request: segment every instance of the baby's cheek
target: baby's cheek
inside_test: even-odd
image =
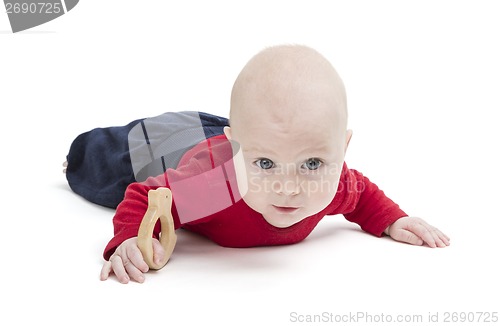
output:
[[[261,182],[260,178],[253,178],[249,177],[247,181],[247,190],[243,197],[244,201],[252,208],[256,211],[259,206],[262,206],[262,202],[263,202],[265,198],[270,197],[266,193],[266,185],[262,182]]]
[[[338,185],[339,178],[335,175],[325,175],[313,175],[304,177],[301,183],[301,189],[306,195],[311,196],[325,196],[327,197],[335,193]]]
[[[266,206],[265,200],[266,196],[261,192],[255,192],[249,191],[243,198],[243,200],[250,208],[259,213],[263,214],[265,210]]]
[[[319,212],[325,208],[330,204],[334,197],[336,193],[338,185],[338,179],[334,175],[333,178],[323,178],[314,180],[310,180],[306,184],[305,190],[303,189],[305,194],[308,199],[311,210],[315,213]]]
[[[249,176],[248,179],[248,192],[250,195],[254,195],[262,192],[265,191],[265,187],[263,183],[262,182],[261,178],[260,178],[253,176]]]

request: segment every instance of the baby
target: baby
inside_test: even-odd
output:
[[[449,246],[449,238],[439,230],[419,218],[409,217],[374,184],[359,172],[347,168],[343,159],[353,132],[347,129],[347,110],[345,89],[341,79],[328,60],[311,48],[295,45],[269,47],[252,58],[237,77],[232,90],[230,109],[230,126],[224,126],[224,120],[220,120],[221,132],[192,148],[183,155],[176,168],[142,182],[130,182],[118,207],[113,221],[116,234],[104,250],[105,261],[100,278],[105,281],[113,272],[121,283],[132,281],[143,282],[148,268],[137,245],[137,231],[148,205],[147,194],[149,190],[166,186],[172,190],[175,229],[181,227],[205,236],[222,246],[235,247],[269,246],[295,243],[305,239],[325,215],[343,214],[347,220],[357,223],[365,231],[377,236],[388,235],[395,240],[416,245],[426,244],[432,248]],[[233,186],[230,204],[200,219],[183,223],[182,206],[201,206],[199,200],[176,191],[174,180],[185,180],[225,164],[227,184]],[[153,239],[154,261],[161,261],[165,252],[157,239]],[[84,155],[70,152],[67,165],[68,180],[71,186],[72,164],[72,157]],[[207,193],[205,200],[217,202],[217,193]]]

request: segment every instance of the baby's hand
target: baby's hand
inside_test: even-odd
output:
[[[436,228],[430,225],[420,218],[407,216],[399,219],[387,228],[385,232],[387,234],[395,240],[408,243],[415,245],[421,245],[426,244],[432,248],[450,246],[450,238]]]
[[[140,283],[144,282],[145,279],[144,274],[150,269],[144,260],[141,252],[137,244],[137,236],[126,240],[118,246],[113,254],[108,261],[105,262],[102,268],[100,276],[100,280],[106,280],[112,272],[116,275],[120,283],[127,284],[131,279]],[[153,239],[153,255],[155,261],[161,261],[164,254],[164,250],[160,243],[157,239]]]

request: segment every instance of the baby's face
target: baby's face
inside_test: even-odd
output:
[[[283,46],[263,51],[252,59],[244,68],[238,77],[232,89],[230,127],[225,130],[227,136],[240,144],[244,162],[236,165],[238,175],[238,186],[245,202],[253,209],[262,214],[271,225],[278,227],[288,227],[324,209],[332,200],[336,193],[343,164],[347,137],[346,127],[347,119],[345,92],[342,81],[330,63],[316,52],[308,48]]]
[[[233,139],[240,144],[243,155],[248,188],[243,198],[247,205],[264,216],[267,222],[274,226],[282,228],[290,226],[324,209],[332,200],[336,193],[343,164],[346,145],[346,133],[345,128],[339,127],[329,119],[306,118],[292,119],[291,123],[277,123],[265,117],[256,118],[246,123]]]

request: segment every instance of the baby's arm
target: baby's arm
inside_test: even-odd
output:
[[[144,273],[148,272],[149,268],[145,261],[137,244],[137,237],[133,237],[122,242],[111,256],[107,262],[106,260],[101,270],[100,279],[104,281],[107,279],[111,273],[114,273],[120,282],[124,284],[128,283],[131,279],[140,283],[145,281]],[[157,239],[153,239],[153,259],[158,265],[163,260],[164,250],[160,243]]]
[[[114,272],[120,283],[127,284],[131,279],[140,283],[145,281],[144,273],[149,272],[149,267],[145,261],[137,244],[137,236],[126,240],[121,243],[107,261],[105,261],[101,270],[100,277],[102,281],[107,280],[110,274]],[[160,243],[157,239],[153,238],[153,256],[155,263],[159,264],[163,260],[164,250]],[[65,173],[68,165],[67,160],[63,164],[63,173]]]
[[[405,216],[399,219],[389,226],[384,232],[385,233],[395,240],[408,243],[415,245],[420,245],[427,244],[430,248],[443,247],[450,245],[450,238],[438,229],[430,225],[421,218]]]
[[[440,247],[445,247],[450,244],[449,237],[436,228],[430,225],[420,218],[410,217],[403,211],[372,182],[356,170],[352,170],[346,169],[342,179],[347,212],[344,212],[344,216],[350,221],[357,223],[366,231],[377,236],[381,236],[384,233],[390,236],[395,240],[416,245],[423,245],[424,243],[433,248]]]

